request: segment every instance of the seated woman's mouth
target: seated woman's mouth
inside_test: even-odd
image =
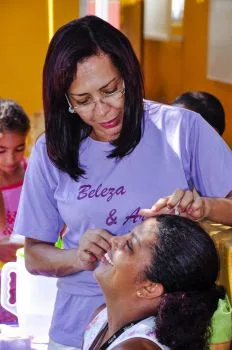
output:
[[[113,263],[108,253],[105,253],[101,260],[103,263],[107,263],[113,266]]]

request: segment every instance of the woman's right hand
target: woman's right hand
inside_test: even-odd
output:
[[[78,248],[68,249],[60,249],[55,247],[53,243],[45,242],[30,238],[25,238],[25,261],[27,270],[31,273],[34,274],[57,277],[62,277],[85,270],[94,270],[98,262],[101,258],[111,246],[110,240],[111,242],[112,235],[106,231],[101,229],[92,229],[85,232],[80,239]]]
[[[86,231],[84,235],[81,238],[79,242],[78,253],[78,257],[82,266],[82,270],[94,270],[97,263],[111,247],[111,243],[110,243],[112,236],[110,233],[105,230],[101,229],[91,229]]]

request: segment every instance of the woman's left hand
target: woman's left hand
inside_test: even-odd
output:
[[[194,188],[193,191],[187,190],[177,189],[169,196],[161,198],[149,209],[141,209],[139,214],[147,218],[155,216],[161,214],[174,214],[179,215],[190,218],[195,221],[200,221],[207,218],[209,211],[208,204],[205,197],[200,196]]]

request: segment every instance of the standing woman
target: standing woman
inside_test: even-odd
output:
[[[232,225],[232,201],[223,197],[230,197],[232,188],[232,156],[228,147],[214,130],[194,112],[143,100],[143,84],[139,64],[129,41],[122,33],[105,21],[94,16],[87,16],[66,24],[57,31],[49,46],[43,73],[43,93],[45,120],[45,135],[38,140],[30,158],[15,227],[17,233],[26,236],[25,251],[27,269],[33,273],[59,277],[58,291],[50,333],[49,349],[77,349],[81,347],[84,330],[97,306],[103,303],[102,291],[91,274],[97,263],[110,247],[112,235],[121,235],[130,231],[136,223],[143,221],[143,216],[153,216],[157,213],[174,213],[174,207],[182,215],[195,220],[210,219]],[[63,250],[57,249],[54,245],[64,224],[67,225]]]

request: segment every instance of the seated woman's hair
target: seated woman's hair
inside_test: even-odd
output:
[[[173,350],[179,350],[184,349],[193,350],[207,349],[210,332],[210,321],[214,312],[217,308],[219,298],[225,297],[224,289],[215,285],[216,280],[219,272],[219,258],[214,243],[208,234],[195,222],[183,217],[171,215],[161,215],[157,217],[158,232],[156,235],[156,241],[152,249],[152,261],[145,271],[145,277],[154,282],[161,283],[164,287],[165,292],[158,309],[158,313],[156,319],[156,331],[157,337],[161,343],[168,346]]]
[[[196,91],[192,92],[186,92],[177,97],[173,102],[172,105],[181,105],[185,108],[192,110],[200,114],[211,126],[217,130],[220,135],[224,134],[225,126],[225,114],[224,109],[221,103],[217,97],[207,92],[201,91]]]

